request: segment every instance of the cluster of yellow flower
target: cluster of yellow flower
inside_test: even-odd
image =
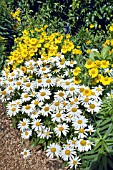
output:
[[[74,44],[73,43],[70,39],[70,34],[65,35],[58,32],[54,33],[50,33],[52,34],[48,35],[46,29],[49,26],[45,25],[46,26],[40,28],[36,28],[33,30],[29,30],[31,31],[26,30],[22,31],[22,36],[17,38],[15,38],[16,48],[15,50],[11,52],[8,60],[9,65],[10,63],[13,64],[13,68],[16,68],[16,66],[32,58],[33,57],[38,57],[43,56],[44,59],[47,59],[52,56],[57,56],[60,54],[58,53],[66,54],[66,53],[73,55],[81,55],[82,53],[82,51],[78,48],[74,48]],[[67,53],[69,52],[71,52],[72,53]]]
[[[105,85],[109,85],[112,81],[113,83],[113,78],[109,76],[108,76],[110,72],[109,65],[110,67],[110,65],[109,61],[105,60],[100,60],[102,61],[98,60],[92,61],[91,60],[87,60],[84,66],[88,69],[89,69],[88,72],[89,76],[91,76],[91,78],[94,78],[93,83],[96,84],[100,82],[101,83],[105,86]],[[111,69],[113,67],[112,63],[111,65]]]
[[[11,13],[12,17],[18,21],[19,23],[21,20],[19,16],[20,12],[20,11],[19,7],[14,13],[12,11]]]

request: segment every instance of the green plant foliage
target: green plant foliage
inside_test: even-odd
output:
[[[105,106],[105,103],[107,100],[105,99],[102,106],[102,109],[100,111],[96,116],[96,122],[95,120],[96,126],[96,130],[94,134],[93,134],[91,139],[90,140],[95,143],[95,145],[92,151],[86,152],[88,153],[83,154],[83,162],[85,162],[83,167],[91,167],[88,169],[93,170],[97,169],[102,170],[108,170],[108,169],[112,170],[113,166],[112,160],[113,158],[113,114],[110,113],[112,112],[110,103],[113,102],[113,97],[112,99],[108,99],[108,103],[107,101],[106,106],[106,108],[104,107],[103,106]],[[110,114],[110,118],[109,116]]]

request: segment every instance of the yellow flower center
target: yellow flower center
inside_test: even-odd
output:
[[[30,108],[30,106],[28,105],[25,107],[28,111]]]
[[[59,131],[63,131],[65,129],[62,127],[63,126],[59,127]]]
[[[70,115],[68,115],[68,118],[71,119],[73,117]]]
[[[76,112],[77,110],[77,108],[72,108],[72,110],[71,108],[72,112]]]
[[[38,83],[41,83],[42,81],[42,79],[38,79]]]
[[[58,113],[57,112],[56,117],[61,117],[61,115],[62,114]]]
[[[32,113],[35,115],[38,113],[35,111]]]
[[[36,126],[40,126],[40,122],[36,122]]]
[[[11,76],[14,76],[16,74],[12,73],[11,72]]]
[[[51,148],[51,152],[55,153],[56,152],[56,148]]]
[[[45,111],[49,111],[49,107],[45,107],[44,110]]]
[[[100,89],[98,86],[97,91],[101,91],[101,87]]]
[[[74,91],[75,89],[76,88],[72,87],[71,86],[70,91]]]
[[[22,122],[22,126],[25,126],[26,124],[26,122]]]
[[[21,82],[18,82],[15,84],[20,85],[21,85]]]
[[[50,83],[51,81],[52,80],[48,79],[47,78],[46,83]]]
[[[59,106],[59,102],[55,102],[55,106]]]
[[[65,153],[66,155],[70,155],[70,150],[66,150]]]
[[[68,85],[71,83],[68,81],[66,81],[65,84]]]
[[[28,83],[27,82],[26,87],[30,87],[30,85],[32,84]]]
[[[46,67],[44,67],[43,66],[42,71],[45,71],[46,69]]]
[[[10,85],[9,90],[12,90],[12,87]]]
[[[29,133],[27,132],[25,132],[26,137]]]
[[[34,103],[35,105],[39,105],[37,104],[40,102],[36,101]]]
[[[12,82],[14,80],[12,79],[8,79],[9,82]]]
[[[64,93],[63,92],[59,92],[59,96],[62,97],[64,96]]]
[[[39,95],[44,96],[47,94],[45,92],[40,92],[42,93]]]
[[[82,120],[78,120],[78,124],[82,124]]]
[[[3,92],[2,90],[2,95],[5,95],[6,93],[5,89]]]
[[[13,111],[14,111],[17,109],[15,108],[10,109]]]
[[[72,144],[75,144],[77,142],[74,140],[73,139]]]
[[[63,105],[66,106],[68,104],[65,102],[63,102]]]
[[[91,104],[89,105],[90,109],[94,109],[95,107],[95,105],[93,104]]]
[[[84,133],[84,129],[82,128],[80,128],[79,131],[79,133]]]
[[[73,105],[75,103],[72,101],[71,100],[70,105]]]
[[[80,144],[83,146],[87,145],[86,144],[86,140],[81,140]]]
[[[24,98],[28,98],[28,94],[26,94],[25,93]]]
[[[83,92],[84,90],[84,88],[80,88],[80,92]]]
[[[75,98],[74,101],[77,102],[78,102],[78,98]]]
[[[90,99],[86,97],[84,100],[84,102],[88,102],[89,100]]]
[[[73,160],[73,164],[76,165],[77,163],[77,161],[75,160]]]
[[[24,152],[24,155],[27,155],[27,152]]]

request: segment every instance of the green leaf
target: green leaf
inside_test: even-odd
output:
[[[109,54],[108,53],[110,49],[110,47],[108,46],[106,46],[102,49],[101,54],[102,59],[106,59],[106,58]]]
[[[110,117],[109,119],[107,119],[103,121],[103,120],[98,122],[97,126],[104,126],[104,125],[109,123],[111,121]]]
[[[97,143],[93,150],[95,151],[101,146],[102,142],[101,141]]]
[[[110,123],[109,128],[106,132],[105,135],[108,136],[111,132],[113,129],[113,124],[111,124]]]

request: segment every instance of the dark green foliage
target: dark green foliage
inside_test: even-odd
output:
[[[109,114],[111,115],[109,117],[107,113],[106,114],[103,114],[100,109],[99,115],[98,113],[96,116],[96,122],[95,132],[90,140],[95,143],[95,145],[92,150],[87,152],[82,155],[83,167],[86,170],[85,168],[88,167],[90,168],[87,170],[109,170],[107,169],[112,170],[113,168],[113,114]],[[109,104],[107,108],[108,110],[109,110],[111,106]],[[103,112],[105,113],[106,110],[106,108],[102,108],[105,109]],[[105,100],[103,105],[104,105],[106,100]],[[99,116],[102,115],[101,117]],[[111,101],[113,101],[112,99]]]
[[[12,18],[10,11],[11,13],[11,11],[7,3],[7,1],[3,0],[1,0],[0,5],[0,72],[3,68],[3,66],[7,57],[8,56],[10,51],[11,51],[11,47],[13,46],[13,36],[15,33],[14,29],[13,28],[14,24],[15,24],[13,19]],[[8,2],[10,2],[9,0]]]
[[[29,8],[32,12],[31,15],[40,18],[40,14],[41,15],[44,21],[49,24],[54,23],[53,21],[56,21],[54,26],[58,28],[56,29],[59,29],[59,26],[68,25],[71,29],[71,34],[75,35],[74,34],[83,26],[87,26],[88,28],[90,24],[94,24],[95,28],[95,32],[97,30],[99,25],[101,25],[102,29],[105,30],[106,30],[106,26],[113,20],[113,16],[112,14],[113,8],[112,1],[108,0],[99,0],[101,1],[93,0],[95,1],[87,0],[60,0],[62,1],[56,0],[44,0],[40,1],[32,0],[28,0]],[[21,3],[21,1],[19,4],[20,7]],[[25,0],[20,0],[23,1]]]

